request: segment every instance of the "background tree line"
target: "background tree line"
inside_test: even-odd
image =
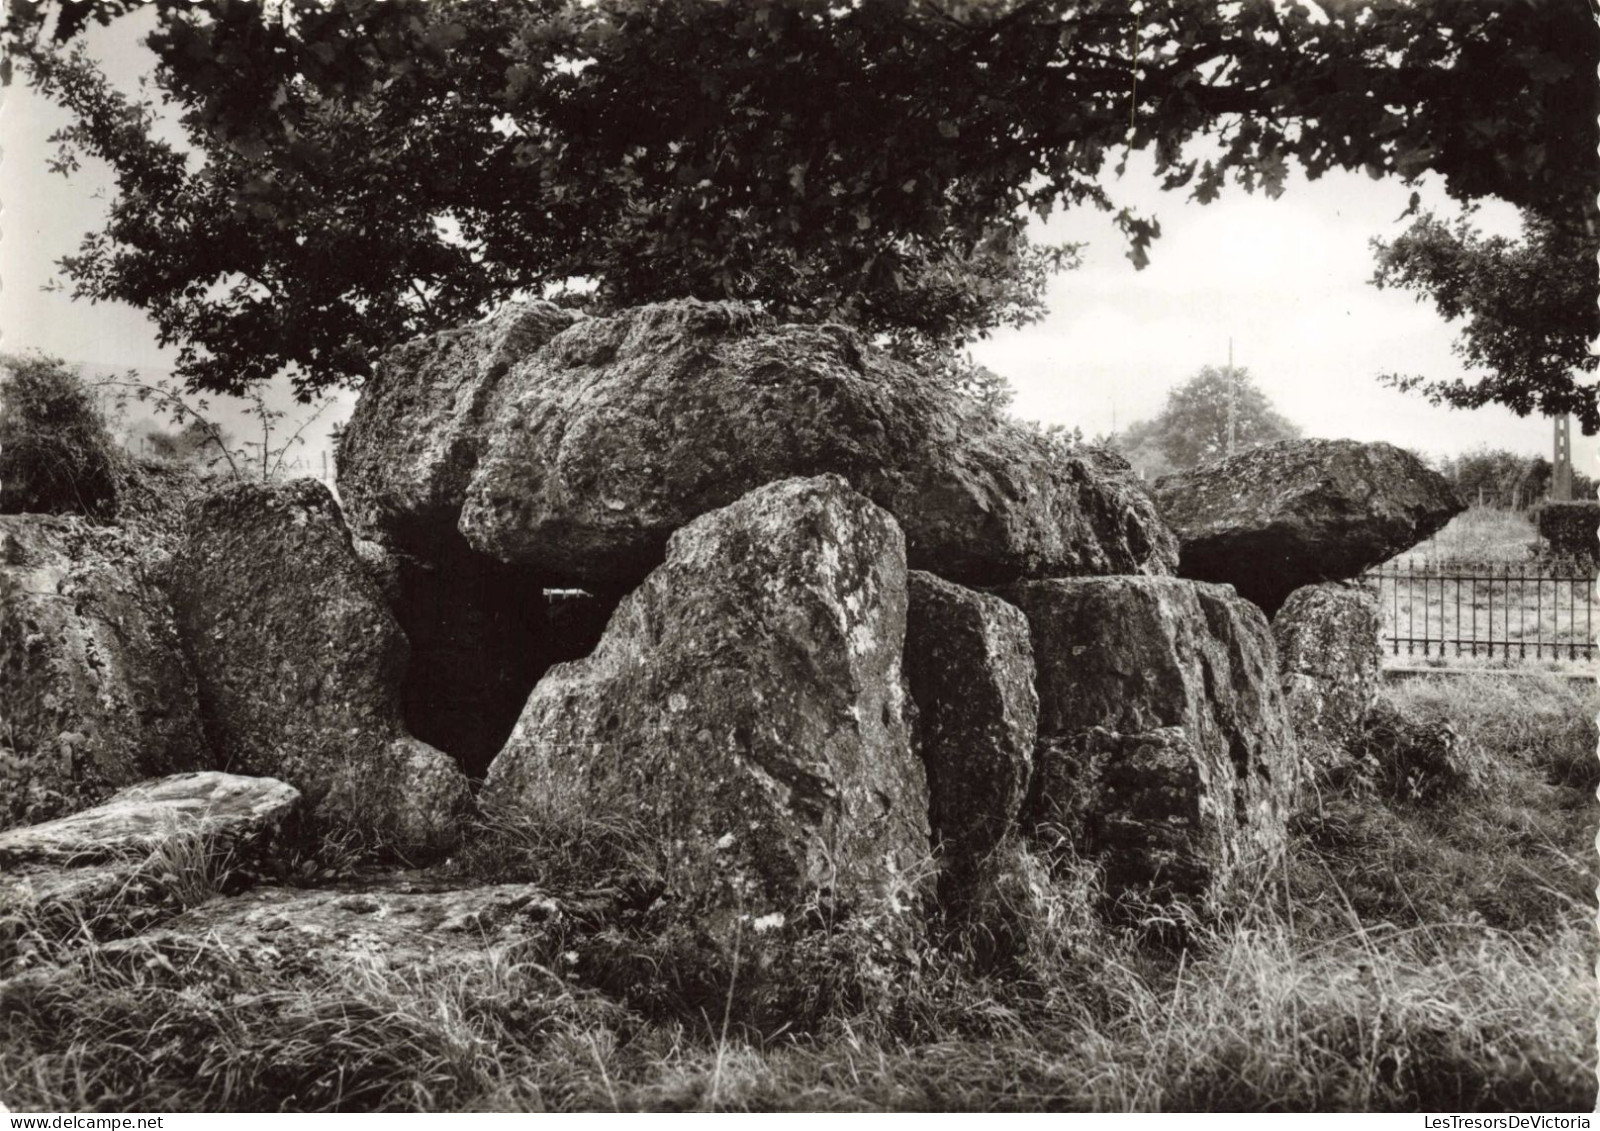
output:
[[[1551,461],[1543,457],[1524,455],[1501,449],[1480,448],[1474,451],[1436,461],[1436,468],[1452,482],[1461,498],[1470,505],[1522,510],[1539,504],[1549,496],[1553,469]],[[1596,498],[1596,480],[1574,468],[1572,492],[1575,500]]]

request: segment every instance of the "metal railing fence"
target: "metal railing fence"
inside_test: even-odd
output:
[[[1363,580],[1377,588],[1384,618],[1384,647],[1394,656],[1483,656],[1510,659],[1593,659],[1597,653],[1593,633],[1596,620],[1594,571],[1576,566],[1540,567],[1537,563],[1487,564],[1469,567],[1437,568],[1412,562],[1388,564],[1365,573]]]

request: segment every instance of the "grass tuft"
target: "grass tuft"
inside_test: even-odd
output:
[[[0,980],[0,1093],[14,1110],[368,1110],[1591,1110],[1595,1099],[1594,887],[1595,691],[1564,682],[1486,673],[1469,680],[1401,684],[1385,692],[1395,710],[1451,727],[1475,776],[1421,800],[1400,791],[1329,792],[1293,826],[1284,878],[1230,914],[1185,921],[1177,933],[1152,922],[1105,925],[1092,869],[1043,870],[1024,853],[997,892],[1012,933],[1005,963],[991,962],[992,941],[948,931],[932,944],[895,950],[866,923],[833,925],[769,950],[747,935],[732,949],[712,944],[651,894],[660,868],[639,830],[586,817],[498,816],[448,868],[460,883],[536,882],[574,908],[552,938],[399,970],[369,952],[292,965],[199,939],[180,954],[153,943],[41,938],[29,963]],[[215,890],[208,856],[189,844],[147,863],[182,904]]]

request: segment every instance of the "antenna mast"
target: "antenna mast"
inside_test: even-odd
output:
[[[1572,500],[1573,472],[1571,454],[1571,414],[1562,414],[1554,418],[1554,434],[1553,471],[1550,496],[1555,501],[1568,501]]]
[[[1234,454],[1236,442],[1236,396],[1237,388],[1233,360],[1233,342],[1230,336],[1228,344],[1227,387],[1227,417],[1226,456]]]

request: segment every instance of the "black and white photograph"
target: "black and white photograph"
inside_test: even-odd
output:
[[[198,1129],[209,1113],[1387,1113],[1411,1127],[1587,1128],[1597,1108],[1600,454],[1600,6],[1585,0],[7,0],[0,35],[0,1111],[9,1128]]]

